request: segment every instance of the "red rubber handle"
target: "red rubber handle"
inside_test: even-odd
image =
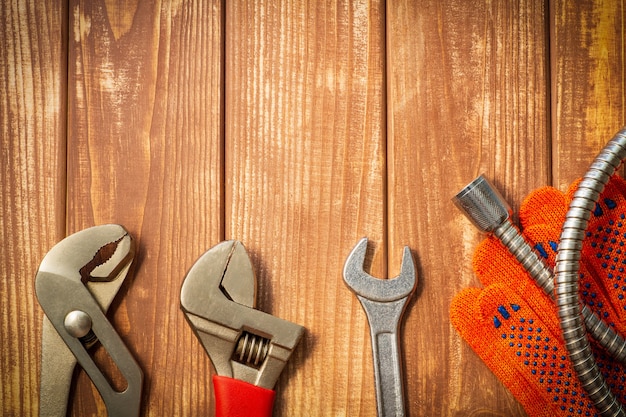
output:
[[[275,391],[253,385],[243,381],[228,377],[213,375],[213,383],[215,392],[216,406],[216,417],[271,417],[275,395]]]

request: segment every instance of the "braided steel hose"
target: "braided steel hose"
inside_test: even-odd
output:
[[[570,204],[562,230],[557,254],[555,270],[555,296],[562,331],[569,357],[583,387],[595,405],[599,414],[603,416],[626,416],[621,404],[610,390],[594,359],[581,312],[578,283],[582,245],[589,220],[601,193],[611,177],[626,157],[626,128],[622,128],[605,147],[596,158],[583,178]]]
[[[512,222],[510,217],[512,212],[511,208],[497,190],[484,176],[480,175],[456,195],[453,199],[454,203],[481,232],[492,234],[499,239],[543,291],[554,301],[555,297],[554,288],[554,272],[534,250]],[[626,341],[608,324],[590,310],[586,305],[582,305],[581,310],[585,325],[592,337],[616,360],[626,364]]]

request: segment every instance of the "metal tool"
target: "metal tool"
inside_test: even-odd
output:
[[[499,239],[502,243],[550,298],[554,300],[554,272],[533,249],[521,234],[511,220],[512,209],[497,190],[484,176],[480,175],[463,189],[453,198],[453,202],[481,232],[492,234]],[[590,333],[609,354],[622,363],[626,363],[626,342],[620,334],[612,327],[589,309],[586,305],[582,305],[581,311],[586,327]]]
[[[626,128],[622,128],[603,149],[593,161],[574,194],[569,206],[562,229],[556,259],[555,294],[561,328],[570,359],[581,383],[601,416],[626,416],[626,410],[612,391],[594,358],[586,332],[594,332],[581,319],[579,292],[580,261],[589,218],[596,205],[603,190],[616,170],[626,159]]]
[[[249,257],[242,243],[237,241],[225,241],[212,248],[200,257],[187,274],[181,289],[181,307],[190,325],[209,356],[218,376],[245,382],[241,384],[229,381],[224,393],[218,385],[226,380],[214,377],[217,415],[248,415],[243,410],[248,406],[256,411],[257,415],[270,415],[273,402],[273,388],[281,372],[304,332],[303,327],[255,309],[256,303],[256,280]],[[235,407],[226,411],[220,408],[221,404],[237,402],[228,397],[238,395],[237,390],[247,393]],[[266,405],[268,409],[262,413],[258,412],[259,406],[249,406],[250,401],[256,401],[265,394],[270,396]]]
[[[408,301],[416,287],[416,271],[412,256],[409,248],[405,246],[402,261],[401,272],[397,277],[387,280],[374,278],[363,270],[368,239],[362,238],[347,258],[344,268],[343,275],[345,283],[356,295],[366,313],[369,322],[374,364],[378,417],[405,416],[404,390],[401,363],[401,353],[399,343],[399,325]]]
[[[41,377],[40,394],[40,416],[61,417],[66,415],[72,376],[77,361],[89,376],[104,400],[109,416],[135,416],[139,414],[143,376],[140,368],[105,315],[127,274],[134,256],[134,244],[128,232],[120,225],[104,225],[86,229],[69,236],[54,246],[42,260],[35,281],[36,295],[45,314],[43,323]],[[113,360],[126,381],[127,387],[121,392],[114,389],[90,356],[88,349],[99,341]]]

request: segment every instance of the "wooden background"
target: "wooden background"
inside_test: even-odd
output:
[[[341,273],[346,256],[362,235],[373,241],[372,274],[382,277],[398,274],[403,245],[410,245],[419,268],[419,289],[406,314],[402,335],[408,412],[412,416],[520,416],[525,412],[450,327],[447,309],[454,293],[479,282],[471,271],[471,255],[481,237],[450,203],[450,198],[477,174],[486,173],[515,207],[531,189],[548,183],[563,189],[586,170],[592,158],[625,122],[625,14],[622,2],[609,0],[492,1],[442,0],[302,1],[192,0],[12,0],[0,2],[0,209],[0,407],[4,416],[37,416],[42,312],[34,295],[34,276],[44,254],[65,235],[96,224],[123,223],[138,241],[139,252],[127,284],[108,315],[146,373],[142,416],[213,416],[210,363],[179,309],[179,289],[187,270],[204,251],[223,239],[243,240],[257,270],[260,309],[305,326],[306,334],[277,384],[276,416],[374,416],[376,412],[368,326],[360,304],[343,283]],[[103,403],[87,377],[81,372],[72,395],[72,416],[106,415]]]

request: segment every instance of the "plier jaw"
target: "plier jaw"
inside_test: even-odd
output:
[[[256,281],[250,260],[243,245],[237,241],[225,241],[215,246],[200,257],[187,274],[181,289],[181,307],[192,328],[208,354],[218,375],[238,379],[263,388],[272,390],[286,363],[305,331],[302,326],[281,319],[255,309]]]
[[[42,261],[35,280],[36,295],[45,314],[43,327],[42,348],[42,372],[40,392],[40,416],[65,416],[72,374],[77,360],[87,373],[100,393],[111,416],[137,416],[139,412],[143,375],[138,365],[108,320],[105,314],[122,284],[131,265],[134,254],[134,243],[126,230],[120,225],[102,225],[83,230],[67,237],[52,248]],[[126,379],[127,387],[122,393],[115,390],[92,359],[87,349],[99,340]]]

